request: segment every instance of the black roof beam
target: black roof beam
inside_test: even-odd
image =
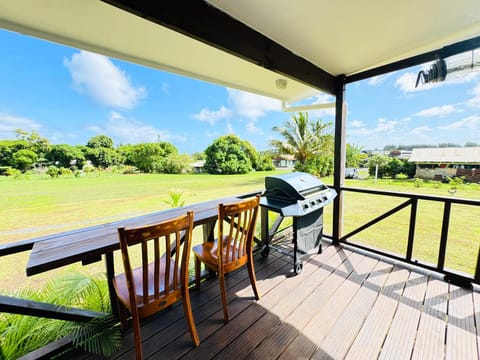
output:
[[[296,55],[289,50],[216,8],[201,0],[161,1],[135,0],[101,0],[105,2],[188,36],[282,75],[289,77],[330,94],[335,94],[335,77],[308,61]]]
[[[475,49],[480,47],[480,36],[474,38],[458,42],[433,51],[395,62],[348,76],[346,78],[346,83],[351,83],[387,73],[422,64],[435,60],[439,57],[444,58],[463,52]]]

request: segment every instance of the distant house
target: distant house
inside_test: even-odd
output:
[[[451,177],[456,176],[464,176],[467,181],[480,181],[480,147],[448,147],[446,148],[424,148],[414,149],[408,161],[416,164],[416,175],[418,178],[440,180],[447,176]]]
[[[272,161],[273,165],[277,168],[293,168],[295,164],[295,157],[292,155],[283,154],[279,155],[276,155],[272,157]]]
[[[199,160],[191,164],[192,170],[195,173],[200,173],[204,171],[205,160]]]

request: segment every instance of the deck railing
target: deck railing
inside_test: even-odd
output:
[[[342,187],[343,194],[354,193],[367,194],[377,196],[386,196],[399,199],[403,198],[407,200],[371,220],[341,236],[338,240],[339,243],[347,244],[391,258],[419,266],[431,270],[439,272],[445,275],[445,280],[455,283],[462,286],[469,286],[473,283],[480,284],[480,249],[465,249],[465,251],[476,251],[476,256],[475,269],[473,274],[466,273],[446,268],[446,263],[447,247],[450,236],[450,222],[453,204],[464,205],[474,208],[480,209],[480,201],[451,197],[445,197],[386,191],[349,187]],[[351,238],[363,231],[408,207],[410,208],[406,249],[404,254],[393,253],[388,250],[362,244]],[[442,216],[438,220],[441,224],[441,230],[438,245],[438,254],[435,262],[431,263],[419,258],[415,258],[413,254],[414,246],[417,239],[416,232],[419,215],[417,210],[419,201],[433,202],[443,204],[443,211]],[[346,222],[349,216],[345,216]],[[370,197],[369,201],[373,201]]]

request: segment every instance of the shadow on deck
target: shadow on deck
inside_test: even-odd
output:
[[[194,316],[201,342],[198,348],[193,348],[180,303],[142,323],[143,346],[145,358],[188,359],[308,359],[384,359],[443,359],[478,359],[478,329],[480,298],[478,291],[460,288],[445,282],[435,274],[413,269],[341,247],[325,246],[323,254],[304,257],[304,268],[301,274],[293,276],[291,259],[274,251],[266,260],[258,255],[256,259],[257,281],[262,297],[258,302],[254,301],[246,269],[228,275],[227,281],[231,321],[224,325],[217,279],[204,281],[200,291],[191,290],[191,296]],[[128,331],[124,337],[123,348],[110,359],[133,359],[134,355],[132,332]],[[75,354],[68,359],[97,359],[98,357],[87,354]]]

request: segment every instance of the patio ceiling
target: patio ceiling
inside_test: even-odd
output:
[[[477,0],[460,0],[453,2],[444,0],[364,1],[353,0],[335,1],[304,0],[300,1],[276,0],[245,0],[239,1],[209,0],[210,5],[202,1],[181,1],[159,2],[121,0],[105,0],[114,6],[98,0],[66,1],[62,0],[0,0],[0,27],[175,73],[292,102],[310,96],[319,90],[332,94],[335,92],[335,78],[340,75],[353,79],[366,71],[423,54],[430,53],[421,61],[433,58],[436,51],[448,45],[480,36],[480,7]],[[276,79],[288,79],[284,89],[277,85]]]

